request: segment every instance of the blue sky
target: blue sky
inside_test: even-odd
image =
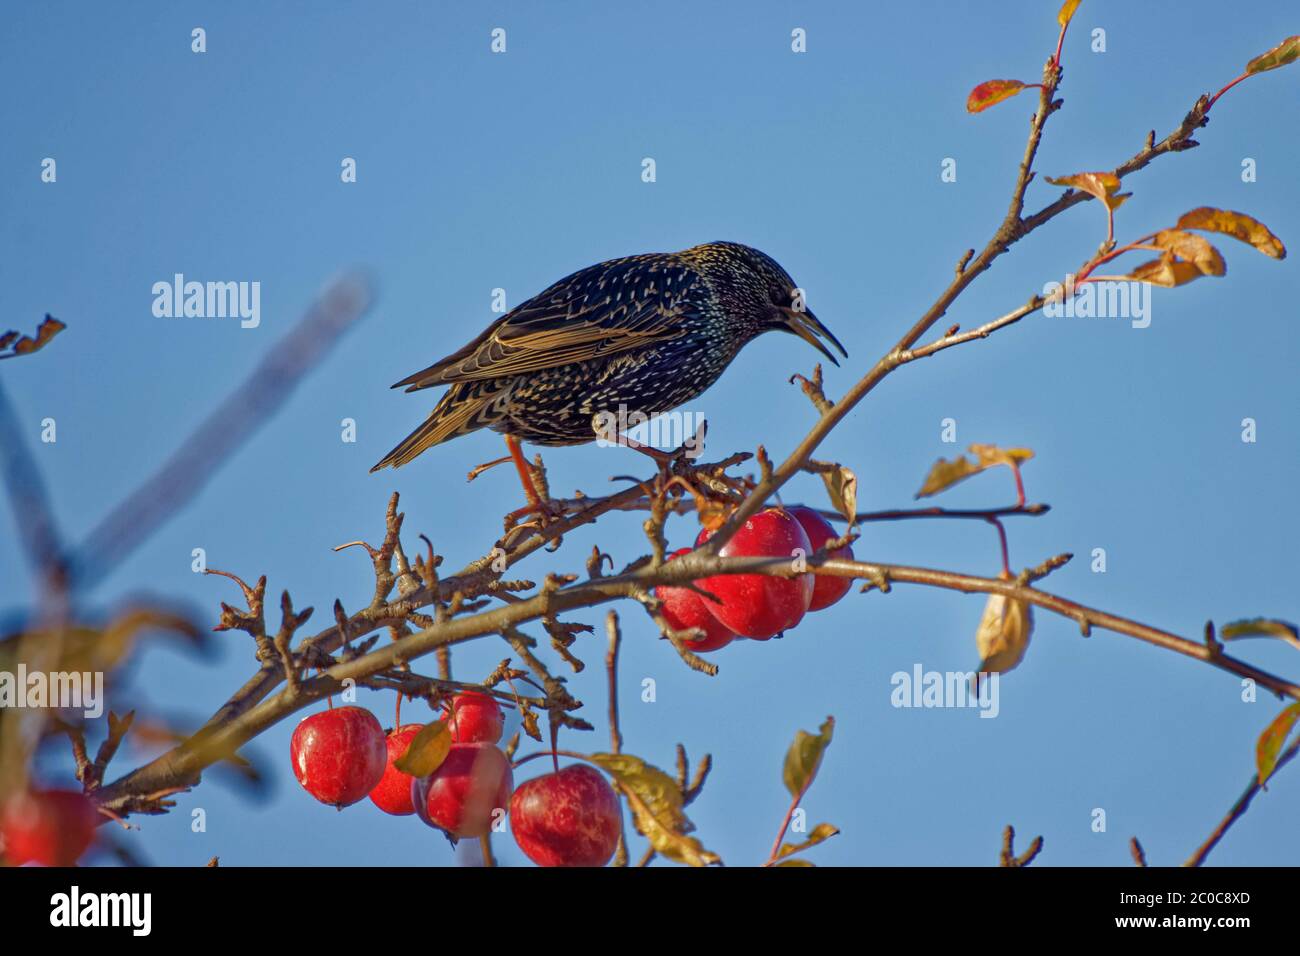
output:
[[[169,4],[120,9],[59,2],[8,9],[0,36],[0,305],[4,327],[32,328],[47,310],[70,324],[45,354],[2,367],[67,536],[75,541],[159,463],[289,329],[321,284],[348,265],[368,266],[379,290],[378,306],[191,504],[89,595],[102,608],[143,589],[192,601],[212,621],[231,584],[190,572],[191,552],[320,609],[368,600],[368,561],[333,545],[379,534],[387,495],[399,489],[410,535],[424,531],[455,568],[488,551],[519,488],[507,468],[465,483],[468,468],[503,452],[490,432],[437,448],[400,472],[367,472],[433,405],[387,386],[468,340],[488,322],[494,287],[513,305],[578,267],[616,256],[730,238],[765,249],[788,269],[852,356],[826,383],[840,393],[934,300],[963,250],[983,243],[1004,212],[1032,104],[1022,97],[973,118],[963,111],[968,89],[988,77],[1036,78],[1056,39],[1055,1],[1008,3],[718,3]],[[835,715],[837,735],[804,809],[843,832],[810,856],[824,864],[993,864],[1004,824],[1046,838],[1042,864],[1124,864],[1135,833],[1155,864],[1180,863],[1205,837],[1249,779],[1256,737],[1280,707],[1268,694],[1244,704],[1237,679],[1187,659],[1042,613],[1027,660],[1001,683],[1001,716],[890,707],[890,676],[901,669],[968,670],[983,598],[899,586],[889,595],[852,596],[780,640],[727,647],[714,680],[686,670],[635,607],[624,607],[623,728],[628,751],[671,767],[674,742],[714,756],[714,774],[690,812],[706,845],[732,865],[762,862],[787,804],[779,767],[793,733]],[[1045,587],[1193,638],[1205,623],[1262,614],[1296,619],[1297,270],[1224,238],[1229,275],[1156,295],[1149,329],[1114,319],[1034,319],[900,371],[851,415],[818,452],[858,471],[862,508],[906,507],[932,461],[978,441],[1030,447],[1028,494],[1054,510],[1008,528],[1017,567],[1065,550],[1080,556]],[[1287,6],[1085,0],[1065,45],[1064,109],[1051,119],[1038,167],[1046,176],[1114,166],[1297,27]],[[456,860],[439,835],[361,804],[339,815],[300,792],[287,764],[290,719],[251,746],[273,774],[270,797],[254,804],[213,778],[129,838],[156,863],[449,864]],[[1293,117],[1300,71],[1259,76],[1224,97],[1196,148],[1129,178],[1119,236],[1146,234],[1200,204],[1254,212],[1295,248],[1300,239]],[[785,380],[817,358],[792,337],[758,340],[692,408],[709,419],[709,450],[791,449],[813,420],[810,406]],[[1097,206],[1075,209],[1015,248],[948,315],[968,328],[1009,310],[1086,259],[1104,234]],[[160,648],[140,661],[130,680],[137,701],[198,723],[253,670],[248,641],[226,633],[211,661]],[[912,523],[866,527],[859,557],[995,574],[995,537],[982,524]],[[1213,855],[1214,863],[1284,864],[1300,853],[1294,810],[1300,780],[1286,770]],[[178,272],[195,279],[260,281],[262,323],[154,317],[151,285]],[[578,570],[594,542],[623,563],[644,551],[637,517],[624,514],[569,538],[561,554],[535,556],[518,571]],[[600,493],[607,477],[643,465],[590,445],[546,453],[552,488]],[[568,747],[604,749],[603,637],[575,646],[590,666],[570,682],[600,730]],[[32,593],[7,510],[0,514],[0,611],[17,611]],[[943,503],[971,508],[1010,500],[1005,473],[963,484]],[[508,649],[493,638],[456,652],[457,676],[485,675]],[[1295,650],[1258,641],[1239,649],[1263,667],[1296,674]],[[821,502],[820,482],[802,479],[785,498]],[[1034,209],[1059,193],[1040,179],[1028,191]],[[674,546],[694,539],[693,521],[669,527]],[[42,158],[57,159],[58,183],[40,182]],[[357,159],[358,182],[340,183],[342,158]],[[957,420],[957,446],[939,440],[942,419]],[[806,28],[808,53],[790,52],[792,28]],[[503,862],[524,861],[510,839],[496,841]],[[1086,555],[1105,548],[1107,573],[1091,573]],[[494,27],[507,30],[507,53],[488,51]],[[190,52],[193,27],[207,29],[207,53]],[[58,421],[57,443],[38,441],[45,417]],[[190,832],[193,808],[207,810],[207,833]],[[1240,441],[1244,417],[1258,422],[1258,442]],[[940,182],[943,159],[957,159],[957,182]],[[1106,29],[1106,53],[1089,51],[1093,28]],[[341,419],[357,421],[357,442],[340,441]],[[656,159],[657,182],[641,182],[642,158]],[[637,695],[645,677],[658,682],[653,705]],[[362,695],[386,722],[391,700]],[[1241,181],[1245,157],[1257,161],[1257,182]],[[1093,808],[1106,809],[1107,832],[1093,832]]]

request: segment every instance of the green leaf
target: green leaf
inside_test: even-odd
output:
[[[783,769],[783,778],[785,785],[793,798],[798,799],[811,785],[818,771],[825,750],[831,742],[834,725],[834,718],[829,716],[821,726],[819,734],[814,735],[802,730],[798,731],[792,744],[787,753]]]
[[[1275,69],[1295,62],[1300,55],[1300,35],[1292,36],[1281,42],[1278,46],[1251,60],[1246,67],[1246,74],[1251,75]]]
[[[839,829],[830,824],[824,823],[818,825],[803,842],[796,844],[786,843],[782,845],[778,853],[778,858],[783,858],[792,854],[804,851],[838,834]]]
[[[427,776],[439,768],[448,755],[452,743],[450,728],[445,720],[439,720],[428,724],[412,739],[405,752],[393,762],[394,767],[401,772],[417,777]]]
[[[1282,711],[1270,724],[1261,735],[1257,743],[1256,752],[1256,760],[1259,783],[1263,786],[1275,770],[1282,749],[1300,717],[1300,703],[1293,703]]]

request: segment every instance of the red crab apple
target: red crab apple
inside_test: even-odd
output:
[[[498,703],[488,695],[472,692],[464,692],[454,696],[445,708],[453,742],[460,743],[482,742],[492,744],[498,743],[503,735],[504,715]]]
[[[393,763],[405,753],[411,742],[425,725],[419,724],[408,724],[388,732],[386,736],[387,759],[383,775],[379,782],[370,792],[370,799],[380,810],[393,815],[409,815],[415,812],[411,799],[411,783],[414,778],[395,767]]]
[[[758,639],[766,639],[797,625],[808,609],[814,588],[814,577],[810,572],[789,577],[760,574],[719,575],[701,579],[699,586],[720,598],[721,604],[703,599],[704,606],[724,625],[741,636]],[[718,553],[725,557],[780,557],[792,560],[810,553],[810,542],[799,521],[782,508],[768,508],[750,517]],[[704,528],[697,539],[697,547],[715,533]]]
[[[738,636],[717,619],[705,605],[705,598],[697,592],[685,587],[666,585],[655,587],[655,595],[661,600],[663,616],[674,629],[683,630],[694,627],[702,628],[706,635],[697,641],[688,641],[687,645],[693,652],[711,652],[728,644]],[[671,553],[669,560],[691,553],[691,548],[683,548]]]
[[[79,791],[54,789],[21,793],[7,801],[0,819],[0,834],[3,838],[5,858],[15,866],[34,861],[46,866],[65,867],[72,866],[91,844],[95,834],[99,815],[92,801]]]
[[[355,706],[343,706],[314,714],[302,720],[294,731],[291,742],[291,758],[295,774],[300,784],[319,801],[340,808],[356,803],[372,791],[383,777],[387,763],[387,749],[384,732],[377,718],[368,710]]]
[[[808,537],[811,547],[810,554],[822,547],[826,541],[839,537],[833,526],[817,510],[804,506],[795,506],[787,509],[799,522]],[[849,591],[853,583],[853,578],[814,573],[815,585],[808,611],[817,611],[835,604]],[[854,557],[851,546],[847,544],[828,553],[829,558],[850,560]]]
[[[411,796],[417,815],[427,824],[441,829],[457,838],[485,836],[490,830],[499,812],[504,813],[508,808],[513,785],[513,777],[509,760],[496,746],[486,743],[453,743],[445,760],[433,774],[413,780]]]
[[[601,773],[585,764],[576,764],[520,784],[510,802],[511,831],[518,845],[533,862],[544,867],[600,867],[609,862],[616,848],[621,830],[621,810],[617,795]]]

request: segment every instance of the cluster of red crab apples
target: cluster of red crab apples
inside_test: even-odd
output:
[[[425,725],[407,724],[385,732],[371,711],[355,706],[336,707],[303,719],[290,742],[293,767],[300,784],[319,801],[341,808],[368,797],[383,812],[395,815],[413,815],[454,839],[479,838],[501,828],[508,814],[512,836],[526,856],[540,866],[603,866],[613,857],[621,831],[621,810],[616,791],[597,769],[579,762],[514,786],[511,761],[499,747],[505,719],[498,701],[485,693],[463,692],[447,702],[445,715],[452,742],[444,760],[429,776],[413,777],[396,766]],[[755,574],[720,575],[695,581],[696,587],[664,586],[657,589],[666,620],[677,631],[699,630],[704,636],[685,642],[693,651],[714,651],[739,638],[765,640],[797,625],[807,611],[823,609],[845,596],[851,579],[801,573],[790,576]],[[837,536],[831,526],[816,510],[769,508],[751,517],[720,550],[721,556],[808,557]],[[830,551],[834,558],[852,558],[848,545]],[[702,531],[697,547],[711,536]]]
[[[717,575],[693,582],[695,587],[659,586],[655,593],[662,603],[663,618],[676,630],[698,629],[703,636],[683,643],[694,652],[713,652],[740,638],[767,640],[796,626],[808,611],[819,611],[839,601],[852,586],[852,578],[810,573],[787,576],[756,574]],[[723,557],[807,558],[839,535],[820,513],[803,505],[789,508],[769,508],[752,516],[718,552]],[[830,559],[853,559],[852,548],[847,543],[828,552]],[[713,533],[706,529],[697,537],[696,548],[705,543]],[[690,553],[689,547],[674,552],[668,560]]]
[[[452,742],[443,762],[429,776],[413,777],[394,766],[425,725],[408,723],[386,733],[370,710],[355,706],[333,708],[303,719],[290,741],[293,767],[300,784],[320,802],[342,808],[368,797],[383,812],[399,816],[413,815],[456,840],[483,837],[501,826],[509,813],[512,835],[523,852],[540,866],[603,866],[613,856],[621,830],[621,812],[617,796],[600,772],[584,764],[574,764],[514,786],[511,761],[498,746],[505,725],[501,706],[485,693],[465,692],[450,699],[446,717]]]

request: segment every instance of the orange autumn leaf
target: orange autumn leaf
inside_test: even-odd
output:
[[[1120,178],[1109,172],[1084,172],[1061,177],[1046,177],[1047,182],[1054,185],[1078,189],[1100,200],[1111,210],[1117,209],[1131,194],[1117,194],[1121,184]]]
[[[1027,84],[1017,80],[1002,80],[998,79],[983,82],[973,88],[968,97],[966,107],[969,113],[978,113],[1021,92],[1027,88]]]
[[[1288,38],[1272,49],[1248,62],[1245,72],[1248,76],[1279,68],[1296,61],[1300,56],[1300,34]]]
[[[1136,268],[1124,278],[1159,286],[1171,288],[1189,283],[1205,274],[1193,263],[1177,259],[1169,252],[1160,258],[1144,263]]]
[[[1286,250],[1281,240],[1262,223],[1243,213],[1211,207],[1201,207],[1184,214],[1178,221],[1175,228],[1218,232],[1250,244],[1264,254],[1279,260],[1286,258]]]
[[[1226,273],[1226,263],[1218,250],[1204,238],[1189,232],[1176,229],[1166,229],[1155,234],[1152,244],[1194,265],[1203,275],[1222,276]]]
[[[35,336],[20,335],[15,331],[9,331],[0,336],[0,353],[9,348],[8,354],[0,354],[0,359],[30,354],[44,347],[53,337],[66,328],[66,324],[47,314],[38,328]]]
[[[1264,786],[1276,768],[1283,747],[1300,717],[1300,704],[1293,703],[1279,713],[1261,735],[1257,742],[1256,751],[1256,761],[1259,786]]]
[[[1082,0],[1066,0],[1058,14],[1058,22],[1063,28],[1068,26],[1080,4]]]

